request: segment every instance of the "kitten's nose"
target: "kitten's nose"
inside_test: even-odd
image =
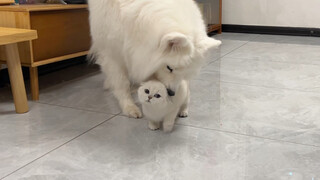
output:
[[[152,96],[148,96],[149,101],[151,98],[152,100]]]

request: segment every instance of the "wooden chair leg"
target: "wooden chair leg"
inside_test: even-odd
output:
[[[19,56],[18,47],[16,43],[15,44],[11,44],[5,45],[6,52],[7,58],[7,63],[9,74],[12,92],[14,100],[15,107],[17,113],[24,113],[29,111],[27,99],[24,81]]]
[[[30,80],[31,90],[32,100],[34,101],[38,101],[39,99],[39,90],[38,73],[38,68],[36,67],[31,67],[29,68],[30,72]]]

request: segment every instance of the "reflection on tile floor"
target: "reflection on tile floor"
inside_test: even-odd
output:
[[[249,180],[320,180],[320,38],[246,34],[224,33],[215,37],[222,40],[223,44],[221,48],[211,51],[208,63],[191,83],[191,98],[190,117],[178,120],[174,130],[170,135],[159,131],[148,131],[146,119],[134,120],[121,115],[116,101],[111,93],[102,89],[103,77],[96,66],[83,65],[72,67],[40,77],[40,102],[30,102],[31,112],[16,116],[9,88],[0,89],[0,179],[98,179],[170,179],[228,180],[232,179]]]

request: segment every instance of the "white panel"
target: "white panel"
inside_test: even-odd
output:
[[[274,26],[297,27],[311,27],[320,28],[320,0],[223,0],[223,24],[230,24],[251,25]]]

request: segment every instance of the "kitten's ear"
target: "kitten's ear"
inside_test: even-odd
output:
[[[185,35],[181,33],[177,32],[170,32],[172,33],[168,33],[163,36],[160,43],[160,48],[165,51],[172,52],[191,52],[193,48],[193,45],[189,38]]]

